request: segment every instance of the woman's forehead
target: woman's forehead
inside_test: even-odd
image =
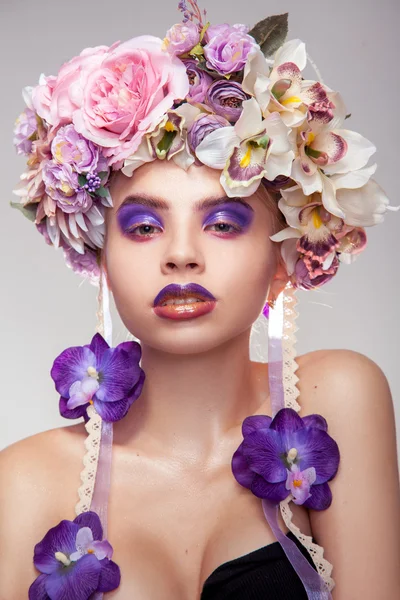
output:
[[[128,195],[135,194],[164,199],[167,203],[175,203],[181,199],[196,201],[208,197],[224,196],[225,192],[220,183],[221,172],[202,165],[200,166],[193,164],[186,171],[171,161],[162,160],[156,160],[141,166],[135,171],[131,177],[127,177],[118,172],[111,185],[111,194],[114,201],[114,205],[118,206]]]
[[[221,171],[210,168],[206,166],[193,164],[186,171],[171,161],[156,160],[141,166],[135,171],[131,177],[127,177],[120,172],[116,173],[110,188],[114,208],[118,209],[122,204],[131,202],[135,198],[149,199],[148,206],[152,205],[156,208],[163,208],[162,204],[172,208],[189,202],[195,210],[201,205],[205,207],[219,204],[217,200],[233,201],[241,199],[235,198],[229,198],[220,183]],[[243,202],[254,206],[259,200],[259,193],[245,198]],[[146,205],[144,200],[141,204]]]

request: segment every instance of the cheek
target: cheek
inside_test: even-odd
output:
[[[239,244],[234,244],[230,247],[221,245],[220,251],[214,255],[213,260],[209,260],[209,264],[207,281],[209,281],[211,291],[220,291],[220,296],[224,304],[220,306],[225,312],[226,316],[242,324],[241,328],[249,326],[256,320],[265,303],[269,286],[272,280],[276,266],[276,256],[275,249],[267,236],[262,238],[254,236],[254,238],[248,238]],[[219,259],[215,261],[216,254]],[[211,287],[214,282],[215,288]]]
[[[151,277],[149,273],[149,266],[152,262],[147,253],[146,260],[142,255],[141,244],[134,245],[120,236],[109,235],[104,250],[105,262],[115,304],[123,322],[130,332],[136,335],[135,330],[142,317],[151,297]]]

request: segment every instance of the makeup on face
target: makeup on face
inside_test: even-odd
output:
[[[239,198],[232,198],[225,197],[214,199],[206,199],[195,204],[195,212],[203,212],[207,211],[203,223],[204,228],[216,227],[214,231],[218,236],[227,237],[247,231],[254,218],[254,210],[248,203]],[[117,220],[122,233],[132,238],[136,235],[132,233],[136,228],[143,227],[142,233],[135,238],[146,237],[146,227],[162,229],[165,224],[156,210],[168,210],[168,205],[165,201],[138,196],[128,196],[117,211]],[[153,234],[155,232],[148,232],[147,237]]]
[[[181,320],[193,319],[211,312],[215,308],[216,300],[212,293],[202,286],[195,283],[188,283],[186,284],[169,284],[160,291],[154,299],[153,310],[156,315],[164,319]]]
[[[254,217],[254,211],[250,205],[241,201],[236,200],[232,200],[219,205],[209,211],[203,223],[204,227],[221,224],[226,224],[232,227],[231,233],[216,229],[215,231],[222,234],[241,233],[246,231],[252,222]]]
[[[157,214],[155,210],[140,204],[128,203],[123,205],[118,209],[117,216],[117,221],[120,229],[123,234],[128,236],[132,236],[135,229],[141,226],[143,227],[148,226],[159,229],[163,229],[164,226],[161,217]]]

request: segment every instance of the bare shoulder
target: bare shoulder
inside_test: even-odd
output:
[[[334,413],[343,418],[355,411],[360,415],[378,407],[380,411],[386,411],[394,419],[393,404],[389,386],[386,376],[378,364],[364,354],[355,351],[342,349],[329,349],[310,352],[297,357],[299,383],[298,384],[302,406],[308,410],[320,409]]]
[[[40,541],[48,530],[62,520],[75,518],[74,506],[78,500],[77,491],[80,484],[80,475],[84,445],[84,423],[67,427],[57,428],[30,436],[9,446],[0,452],[0,575],[2,592],[8,600],[16,600],[22,597],[26,597],[29,586],[38,575],[33,565],[33,550],[36,543]]]
[[[361,597],[367,600],[378,598],[392,598],[394,590],[400,590],[400,548],[398,542],[400,531],[400,499],[394,409],[389,384],[381,368],[371,359],[360,353],[347,350],[321,350],[303,355],[297,359],[301,410],[302,415],[316,413],[325,417],[328,424],[328,432],[338,445],[340,453],[340,461],[338,473],[329,483],[333,499],[330,507],[323,511],[310,511],[310,521],[314,537],[325,550],[324,557],[334,565],[333,575],[336,585],[332,595],[333,600]],[[372,570],[364,570],[367,564],[375,565]],[[349,555],[357,560],[348,560]],[[384,572],[384,577],[376,576]]]

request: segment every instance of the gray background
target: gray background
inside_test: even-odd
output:
[[[11,192],[25,166],[24,159],[16,156],[12,143],[13,122],[24,107],[20,91],[26,85],[36,85],[41,72],[55,75],[62,64],[88,46],[111,43],[147,33],[163,37],[169,27],[180,20],[176,0],[136,1],[66,0],[1,0],[0,21],[1,90],[0,103],[2,198],[0,205],[0,241],[1,279],[0,309],[1,395],[0,448],[40,431],[68,424],[58,413],[58,397],[49,374],[54,359],[66,346],[88,344],[95,329],[96,288],[81,280],[64,266],[62,255],[46,245],[31,223],[8,205],[15,198]],[[253,24],[267,15],[289,11],[290,24],[289,39],[299,37],[318,66],[326,85],[340,91],[352,116],[345,124],[374,142],[378,149],[374,158],[379,166],[375,178],[386,191],[393,205],[400,203],[398,191],[399,153],[399,30],[400,3],[396,0],[337,0],[333,2],[262,0],[243,2],[233,0],[202,1],[202,7],[208,8],[208,18],[214,24],[225,22]],[[352,266],[342,265],[337,278],[319,291],[298,293],[300,317],[297,348],[299,353],[322,348],[347,348],[366,354],[381,367],[389,380],[395,404],[398,429],[400,425],[399,308],[399,249],[400,213],[388,213],[384,224],[368,230],[369,246]],[[125,330],[116,323],[114,344],[125,339]],[[312,70],[307,70],[306,77],[317,78]]]

